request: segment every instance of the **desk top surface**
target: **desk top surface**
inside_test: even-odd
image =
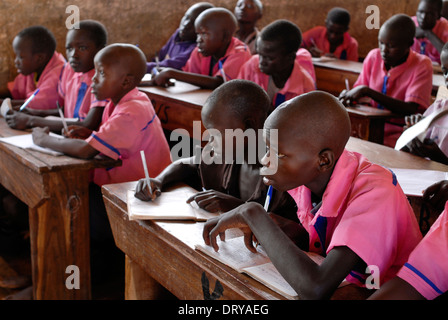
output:
[[[0,150],[6,154],[8,154],[31,169],[40,173],[55,171],[79,169],[87,169],[101,167],[110,167],[119,165],[121,161],[108,158],[96,158],[93,160],[87,160],[79,159],[67,156],[55,156],[32,150],[20,148],[6,143],[0,142]],[[27,134],[31,132],[11,129],[3,118],[0,118],[0,137],[8,137],[18,135]]]

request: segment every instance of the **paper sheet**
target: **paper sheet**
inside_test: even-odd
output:
[[[25,149],[30,149],[41,152],[56,156],[59,156],[64,154],[51,149],[45,148],[43,148],[33,143],[32,134],[26,134],[24,135],[20,135],[8,137],[0,138],[0,141]],[[63,138],[63,136],[52,133],[49,134],[54,137]]]
[[[390,168],[395,174],[399,183],[403,190],[406,195],[411,196],[422,196],[425,189],[431,185],[442,180],[448,180],[448,172],[429,170],[410,169],[406,169]]]

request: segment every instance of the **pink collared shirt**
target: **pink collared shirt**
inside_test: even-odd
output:
[[[276,107],[285,101],[293,98],[301,94],[315,90],[315,85],[314,81],[308,72],[300,66],[296,58],[291,75],[282,89],[273,97],[272,102],[273,106]],[[268,88],[270,76],[262,72],[259,68],[259,54],[252,56],[250,60],[245,63],[241,68],[238,78],[252,81],[258,84],[268,92]]]
[[[215,77],[216,76],[223,77],[222,72],[226,73],[225,74],[226,81],[237,79],[240,68],[245,62],[251,58],[251,54],[248,47],[241,41],[237,38],[233,37],[224,56],[215,64],[211,71],[210,67],[212,56],[205,57],[199,52],[197,46],[193,51],[188,61],[182,70],[188,72]],[[219,65],[221,61],[223,71],[221,71]]]
[[[303,48],[299,48],[296,54],[296,60],[299,64],[302,67],[310,74],[314,82],[316,82],[316,78],[314,66],[312,59],[311,53],[307,50]]]
[[[91,92],[91,88],[92,78],[95,72],[95,68],[85,73],[75,72],[67,62],[62,72],[58,88],[60,97],[62,98],[61,106],[64,105],[64,115],[68,118],[78,118],[83,121],[92,107],[104,107],[108,101],[98,101]]]
[[[309,47],[316,46],[325,53],[330,53],[330,44],[327,37],[327,31],[326,27],[322,26],[317,26],[303,33],[303,41],[302,43],[304,47]],[[344,38],[343,43],[337,47],[333,53],[338,59],[356,61],[358,61],[358,44],[357,40],[350,36],[349,32],[344,32]]]
[[[434,299],[448,290],[448,202],[446,202],[444,211],[434,223],[429,231],[410,255],[409,259],[398,273],[398,276],[410,284],[421,294],[427,299]]]
[[[303,186],[288,191],[297,203],[298,209],[298,216],[303,226],[309,232],[309,250],[325,256],[334,248],[340,246],[346,246],[359,256],[367,265],[374,265],[379,267],[381,284],[395,276],[398,271],[407,260],[410,253],[422,238],[415,215],[394,174],[389,170],[372,163],[360,154],[345,150],[339,158],[323,196],[321,204],[312,211],[311,192],[307,187]],[[346,278],[347,281],[363,286],[366,278],[371,275],[362,270],[352,270]]]
[[[430,41],[426,38],[419,38],[421,39],[414,38],[414,43],[411,48],[416,52],[421,53],[429,57],[431,60],[440,64],[440,54]],[[443,17],[436,21],[436,24],[432,30],[433,33],[444,43],[448,42],[448,20]],[[414,22],[417,27],[419,26],[416,16],[412,17]]]
[[[171,153],[160,122],[149,99],[145,94],[134,88],[123,97],[116,106],[111,101],[107,104],[103,113],[102,122],[98,131],[94,131],[86,140],[90,145],[101,153],[113,159],[122,159],[122,166],[108,169],[95,169],[93,180],[97,185],[130,181],[135,181],[145,176],[141,158],[140,150],[144,150],[146,157],[148,170],[151,177],[157,176],[165,167],[171,163]]]
[[[443,153],[448,157],[448,116],[446,115],[433,122],[426,132],[426,138],[432,139],[438,146]],[[441,99],[435,101],[425,112],[423,115],[424,117],[428,116],[434,112],[438,112],[440,110],[444,110],[448,109],[448,99]]]
[[[45,67],[36,85],[35,82],[35,73],[25,76],[21,74],[17,75],[14,81],[8,83],[8,88],[13,99],[26,99],[32,95],[38,87],[39,88],[39,92],[28,105],[27,108],[34,109],[48,110],[49,109],[56,109],[56,102],[59,98],[58,91],[58,82],[63,68],[66,61],[62,54],[55,52],[50,60]]]

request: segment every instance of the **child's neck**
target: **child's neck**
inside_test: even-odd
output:
[[[231,40],[231,38],[226,45],[222,47],[222,49],[217,52],[215,52],[212,56],[213,60],[214,58],[216,62],[217,61],[221,58],[224,57],[230,44]]]
[[[390,70],[390,69],[398,66],[406,62],[410,53],[410,51],[402,57],[396,64],[392,65],[385,64],[385,66],[386,70]]]
[[[36,73],[35,80],[37,82],[38,82],[45,68],[51,59],[53,57],[51,56],[49,57],[48,57],[42,65],[36,70],[35,75]]]
[[[239,28],[236,33],[236,37],[242,41],[243,41],[251,34],[255,31],[255,23],[251,22],[240,22],[239,24]]]
[[[277,73],[275,73],[271,75],[275,85],[278,88],[283,88],[290,77],[292,73],[294,66],[294,64],[293,64],[288,68],[286,68]]]

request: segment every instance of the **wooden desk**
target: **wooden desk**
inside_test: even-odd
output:
[[[176,80],[175,85],[167,88],[159,87],[139,87],[139,90],[147,94],[150,99],[161,122],[164,129],[172,131],[178,128],[184,129],[188,131],[191,137],[193,137],[193,121],[201,121],[201,109],[212,90],[202,89],[196,86]]]
[[[340,92],[346,89],[345,84],[345,79],[349,79],[350,88],[352,88],[362,70],[362,62],[349,61],[336,59],[319,59],[313,58],[313,62],[316,75],[316,84],[318,89],[329,92],[336,96],[339,96]],[[437,72],[433,72],[433,89],[432,95],[435,97],[437,90],[440,85],[444,85],[444,80],[443,76]]]
[[[33,291],[35,299],[91,299],[90,270],[88,185],[90,170],[97,167],[110,167],[118,165],[122,162],[109,159],[87,161],[64,156],[53,156],[38,152],[19,148],[5,143],[0,143],[0,183],[22,201],[28,205],[29,213]],[[66,274],[66,268],[70,265],[76,265],[80,271],[80,289],[67,289],[65,284],[67,277],[72,273]],[[4,119],[0,119],[0,136],[5,137],[28,133],[10,129]]]
[[[183,222],[163,222],[134,220],[130,221],[127,214],[126,195],[127,190],[134,188],[135,182],[128,183],[105,185],[102,189],[103,195],[116,244],[126,255],[126,299],[160,299],[161,285],[178,298],[195,300],[204,299],[211,299],[212,292],[221,286],[220,294],[215,298],[240,300],[244,299],[286,299],[245,274],[241,274],[217,261],[193,249],[196,243],[203,243],[202,235],[203,223]],[[371,291],[350,285],[337,290],[333,299],[343,299],[366,298]],[[226,239],[231,238],[232,233],[226,233]]]

